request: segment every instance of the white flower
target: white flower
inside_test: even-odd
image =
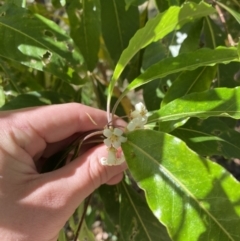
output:
[[[128,124],[126,128],[127,128],[128,131],[132,131],[136,129],[143,129],[144,127],[145,121],[143,121],[141,117],[137,117],[137,118],[132,119]]]
[[[130,117],[133,119],[141,117],[143,122],[146,122],[143,124],[146,124],[147,120],[147,114],[148,112],[146,108],[142,102],[139,102],[139,103],[135,105],[135,109],[132,113],[131,111]]]
[[[114,146],[112,147],[117,148],[121,146],[121,143],[126,141],[127,139],[127,138],[122,136],[123,132],[122,130],[118,128],[113,128],[115,129],[105,129],[103,132],[104,136],[108,137],[104,140],[105,145],[108,147]]]
[[[103,165],[111,166],[115,165],[119,165],[125,161],[125,158],[122,152],[123,151],[120,151],[114,148],[115,147],[111,147],[109,148],[108,149],[108,157],[103,157],[100,159],[100,163]]]
[[[128,124],[127,126],[127,130],[130,131],[132,131],[136,129],[143,129],[145,124],[147,123],[147,118],[148,120],[147,114],[148,112],[145,106],[141,102],[135,105],[135,110],[131,112],[130,116],[131,120]]]

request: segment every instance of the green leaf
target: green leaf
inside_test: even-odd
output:
[[[205,156],[218,155],[223,156],[226,158],[240,158],[240,148],[238,144],[240,141],[240,133],[236,131],[231,129],[223,122],[217,118],[212,117],[205,120],[201,120],[196,118],[192,118],[184,125],[174,130],[171,134],[181,139],[193,150],[199,154]]]
[[[240,208],[239,204],[240,196],[240,185],[226,170],[215,163],[201,157],[189,149],[184,142],[179,139],[168,134],[149,130],[140,130],[129,133],[127,142],[122,145],[123,150],[130,170],[133,177],[145,192],[148,204],[156,217],[166,226],[171,237],[175,241],[204,241],[208,240],[215,241],[236,241],[240,240],[239,227],[240,229]]]
[[[223,47],[219,47],[214,50],[210,49],[200,49],[194,52],[185,53],[181,54],[176,57],[172,58],[167,58],[153,65],[147,69],[144,73],[139,76],[129,84],[124,92],[124,95],[129,91],[134,89],[144,84],[145,84],[154,79],[159,78],[175,73],[182,71],[189,70],[193,70],[199,67],[204,66],[213,66],[219,63],[224,63],[226,64],[232,61],[240,61],[237,52],[237,48],[233,47],[229,48]]]
[[[178,120],[183,118],[192,117],[206,118],[212,116],[231,117],[235,119],[240,119],[240,86],[232,89],[224,88],[217,88],[202,92],[198,93],[193,93],[183,97],[175,100],[166,105],[156,112],[149,118],[149,122],[156,121],[163,121]]]
[[[129,41],[134,34],[139,28],[139,15],[138,8],[134,6],[130,6],[126,11],[124,0],[118,1],[120,0],[100,0],[101,4],[101,10],[102,32],[104,41],[111,56],[115,63],[117,62],[122,52],[128,45]]]
[[[168,241],[172,240],[169,237],[165,227],[160,223],[152,213],[147,204],[145,200],[124,182],[121,182],[121,195],[120,218],[120,224],[121,230],[124,240],[150,241]]]
[[[126,88],[116,102],[115,106],[117,106],[121,100],[129,91],[141,86],[155,79],[164,77],[171,74],[186,70],[193,70],[199,67],[204,66],[213,66],[219,63],[228,63],[232,61],[240,61],[237,52],[237,48],[234,47],[230,48],[223,47],[219,47],[215,50],[207,49],[200,49],[194,52],[186,53],[181,54],[176,57],[172,58],[168,58],[164,59],[156,64],[155,64],[150,67],[142,74],[132,81]]]
[[[201,67],[195,70],[182,72],[174,82],[167,92],[161,104],[163,106],[175,99],[179,98],[188,94],[195,92],[200,92],[209,89],[214,78],[216,74],[216,71],[217,67],[215,66],[213,67]]]
[[[223,8],[233,16],[240,25],[240,14],[234,10],[228,7],[224,4],[220,2],[216,1],[218,5],[222,7]]]
[[[100,34],[101,30],[100,29],[101,25],[100,16],[100,4],[99,0],[93,0],[73,1],[67,0],[66,10],[69,18],[70,24],[70,34],[74,41],[76,45],[80,50],[83,55],[86,62],[89,70],[92,71],[96,65],[98,59],[98,55],[100,44]]]
[[[156,41],[162,38],[171,32],[180,28],[185,24],[195,19],[203,17],[215,12],[214,8],[207,4],[202,1],[199,5],[192,3],[187,3],[180,7],[174,6],[169,8],[166,12],[158,14],[156,17],[148,21],[146,25],[136,33],[130,41],[128,46],[123,52],[114,71],[111,83],[109,89],[109,94],[108,98],[110,98],[112,93],[113,88],[115,84],[122,72],[125,67],[130,60],[140,49],[145,47],[151,43]]]
[[[82,57],[74,50],[70,50],[71,46],[71,41],[69,38],[59,26],[53,22],[37,14],[33,14],[29,11],[12,4],[5,4],[0,9],[0,37],[2,41],[0,51],[0,56],[11,60],[16,61],[35,69],[51,73],[62,79],[70,81],[78,81],[80,78],[72,68],[77,69],[83,62]]]

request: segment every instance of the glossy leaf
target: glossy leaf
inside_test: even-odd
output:
[[[240,86],[232,89],[224,88],[218,88],[198,93],[193,93],[179,99],[173,101],[163,107],[158,111],[153,114],[149,119],[150,122],[155,121],[163,121],[178,120],[184,118],[191,117],[195,117],[206,118],[212,116],[220,116],[231,117],[236,119],[240,119]]]
[[[181,7],[173,6],[163,13],[158,14],[156,17],[148,21],[146,25],[136,33],[130,41],[128,46],[123,52],[114,71],[111,83],[110,82],[109,96],[111,96],[113,88],[120,75],[127,64],[131,59],[140,49],[145,47],[151,43],[156,41],[162,38],[174,30],[178,29],[188,22],[201,17],[208,15],[216,11],[210,6],[202,1],[199,5],[192,3],[186,3]]]
[[[239,61],[238,52],[237,54],[238,49],[234,47],[231,48],[219,47],[214,50],[208,49],[200,49],[194,52],[186,53],[181,54],[174,58],[167,58],[153,65],[129,84],[124,92],[124,94],[131,90],[136,88],[144,84],[145,84],[154,79],[159,78],[175,73],[186,70],[193,70],[199,67],[204,66],[213,66],[219,63],[228,63],[232,61]]]
[[[100,0],[101,4],[101,16],[102,32],[104,41],[111,56],[115,63],[117,62],[122,52],[128,45],[129,41],[138,29],[139,27],[139,15],[138,8],[134,6],[129,6],[128,10],[126,8],[124,0],[121,1],[117,0]]]
[[[98,61],[98,55],[100,44],[100,29],[101,25],[100,18],[100,4],[99,0],[93,0],[73,1],[67,0],[66,10],[69,18],[71,29],[70,34],[74,41],[76,45],[80,50],[83,55],[89,70],[92,71],[96,65]]]
[[[129,91],[141,86],[155,79],[159,78],[164,77],[171,74],[186,70],[193,70],[201,66],[213,66],[219,63],[228,63],[232,61],[239,61],[238,52],[237,54],[238,49],[234,47],[231,48],[219,47],[215,50],[207,49],[201,49],[194,52],[186,53],[181,54],[174,58],[168,58],[164,59],[156,64],[153,65],[149,68],[142,74],[139,76],[128,85],[119,98],[115,105],[116,106],[120,101]],[[240,48],[240,46],[237,47]]]
[[[124,240],[141,241],[168,241],[172,240],[169,237],[165,227],[160,223],[152,213],[147,204],[145,200],[124,182],[121,182],[121,195],[120,218],[120,225],[122,233]]]
[[[0,48],[0,56],[11,60],[16,61],[35,69],[52,73],[60,78],[65,80],[77,82],[80,78],[73,70],[72,66],[77,67],[83,63],[82,57],[75,51],[70,51],[67,46],[72,44],[71,43],[70,39],[58,25],[40,15],[31,13],[31,12],[12,4],[5,4],[0,9],[0,38],[3,40]]]
[[[229,128],[226,124],[217,118],[209,118],[205,120],[195,119],[197,118],[192,118],[184,125],[174,130],[171,134],[178,137],[184,141],[191,149],[195,151],[199,154],[205,156],[218,155],[223,156],[227,158],[240,158],[240,145],[239,147],[240,139],[240,133],[234,130]]]
[[[180,74],[179,76],[174,82],[167,92],[161,104],[163,106],[175,99],[179,98],[188,94],[195,92],[200,92],[209,89],[214,78],[216,74],[216,66],[212,67],[202,67],[192,71],[186,71]]]
[[[215,163],[201,157],[189,149],[184,142],[179,139],[168,134],[149,130],[138,130],[128,134],[128,141],[122,145],[127,162],[132,175],[142,189],[145,191],[148,204],[156,217],[166,226],[171,237],[175,241],[204,241],[208,240],[215,241],[238,241],[240,238],[239,230],[240,226],[240,185],[226,170]]]

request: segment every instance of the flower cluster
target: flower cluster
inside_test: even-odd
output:
[[[103,132],[104,136],[107,137],[104,141],[104,143],[108,148],[108,155],[107,159],[106,157],[101,158],[100,161],[102,165],[118,165],[124,162],[125,160],[124,156],[121,151],[121,150],[117,149],[121,146],[121,143],[126,141],[127,139],[127,138],[122,136],[123,132],[121,129],[117,128],[108,128],[110,129],[105,129]]]
[[[119,165],[125,161],[125,158],[120,148],[122,143],[127,141],[127,138],[123,136],[123,132],[122,130],[118,128],[114,128],[110,127],[111,128],[104,129],[103,134],[106,138],[105,140],[104,138],[104,143],[108,148],[108,156],[106,157],[102,157],[100,160],[101,164],[110,166],[115,165]],[[144,105],[141,102],[135,105],[135,110],[130,113],[130,122],[127,124],[126,129],[128,131],[132,131],[138,129],[143,129],[145,124],[147,123],[147,114],[148,112]]]
[[[127,128],[128,131],[132,131],[136,129],[143,129],[145,124],[147,123],[147,114],[148,112],[145,106],[141,102],[135,105],[135,110],[131,112],[130,117],[131,121],[128,123]]]

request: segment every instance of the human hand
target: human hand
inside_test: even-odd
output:
[[[40,165],[42,160],[52,155],[63,148],[75,133],[83,133],[95,129],[102,129],[106,124],[106,112],[79,104],[64,104],[62,105],[48,106],[24,109],[15,111],[8,111],[0,113],[0,126],[1,130],[0,141],[0,239],[10,241],[14,240],[23,241],[48,241],[57,240],[58,233],[81,202],[91,193],[103,183],[114,184],[120,181],[122,177],[122,173],[127,167],[125,162],[119,166],[102,166],[99,162],[100,158],[107,155],[106,145],[99,145],[92,148],[82,155],[78,157],[72,162],[62,168],[51,172],[39,174],[36,167]],[[90,120],[89,115],[97,124],[97,126]]]

